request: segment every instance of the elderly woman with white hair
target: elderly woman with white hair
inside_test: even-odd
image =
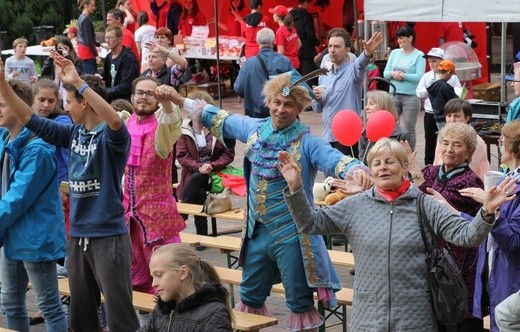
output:
[[[405,149],[399,142],[385,138],[378,141],[368,154],[368,164],[374,180],[374,187],[359,194],[348,197],[335,205],[320,209],[313,209],[306,198],[308,190],[303,184],[304,174],[295,160],[286,152],[280,152],[278,168],[286,180],[288,188],[284,190],[285,199],[300,233],[318,235],[344,233],[352,245],[356,262],[356,273],[351,324],[351,331],[437,331],[437,322],[435,318],[428,278],[425,249],[418,220],[417,201],[421,191],[407,179],[408,157]],[[457,245],[476,246],[484,240],[493,226],[495,210],[501,203],[510,199],[506,193],[510,188],[512,180],[507,180],[488,191],[482,208],[471,223],[452,213],[445,206],[428,196],[424,200],[424,219],[428,221],[437,236]]]
[[[309,127],[297,120],[300,113],[310,105],[311,99],[307,88],[291,84],[299,75],[293,73],[280,75],[268,81],[262,91],[271,116],[261,119],[231,114],[214,106],[184,98],[174,91],[169,95],[173,102],[196,114],[202,112],[199,120],[230,148],[234,138],[246,143],[244,166],[248,197],[248,210],[240,256],[243,274],[240,290],[241,301],[235,309],[266,315],[265,301],[274,283],[282,282],[286,292],[286,303],[291,311],[287,326],[290,331],[314,331],[325,321],[315,308],[312,291],[317,291],[319,299],[327,305],[334,307],[335,303],[334,291],[342,288],[333,268],[322,237],[299,234],[284,200],[283,190],[287,184],[276,166],[278,151],[287,151],[302,168],[307,204],[313,204],[312,189],[314,179],[318,170],[333,176],[343,178],[350,174],[360,186],[367,188],[372,183],[362,163],[335,150],[325,141],[311,134]]]
[[[421,171],[417,171],[419,166],[412,166],[416,171],[411,171],[417,184],[421,183],[418,188],[425,193],[431,194],[439,200],[446,200],[458,215],[462,212],[474,217],[482,205],[472,198],[462,196],[459,190],[470,187],[485,188],[481,179],[469,166],[477,145],[477,134],[473,127],[464,123],[449,123],[439,132],[438,143],[442,161],[442,165],[428,165]],[[449,248],[460,270],[466,284],[468,292],[469,311],[466,319],[454,326],[440,326],[438,331],[478,331],[483,329],[483,320],[472,315],[476,270],[476,263],[478,255],[478,248],[465,247],[449,244],[442,240],[438,240],[440,246]],[[415,160],[412,156],[410,164]]]

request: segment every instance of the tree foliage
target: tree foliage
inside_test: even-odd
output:
[[[40,26],[55,26],[55,32],[59,32],[64,26],[64,15],[65,9],[64,2],[69,0],[60,1],[52,0],[0,0],[0,30],[8,32],[3,46],[5,48],[9,48],[13,40],[19,37],[24,37],[28,39],[30,44],[36,43],[36,36],[33,28]]]
[[[28,39],[30,45],[41,42],[36,38],[34,28],[40,26],[54,26],[54,34],[60,34],[72,18],[76,19],[81,14],[77,6],[77,0],[0,0],[0,31],[6,31],[5,39],[2,46],[4,49],[11,48],[12,42],[15,39],[22,36]],[[105,20],[102,16],[102,0],[96,0],[96,10],[92,17],[93,21]],[[115,7],[116,0],[105,0],[105,6],[107,11]]]

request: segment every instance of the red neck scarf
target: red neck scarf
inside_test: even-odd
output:
[[[410,181],[406,178],[405,178],[402,183],[395,191],[393,190],[384,190],[377,187],[375,187],[375,189],[379,195],[380,195],[386,200],[390,203],[391,203],[406,192],[410,186],[411,185]]]

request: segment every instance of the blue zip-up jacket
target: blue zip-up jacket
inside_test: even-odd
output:
[[[499,331],[495,321],[495,307],[510,295],[520,290],[520,184],[518,184],[513,192],[518,196],[514,200],[504,203],[500,207],[500,213],[491,232],[493,239],[493,255],[491,273],[489,273],[488,267],[488,253],[487,248],[489,239],[484,242],[479,248],[477,266],[473,310],[473,316],[480,318],[490,314],[491,320],[490,331],[495,332]],[[517,181],[520,180],[519,172],[520,168],[517,168]]]
[[[29,130],[24,128],[18,136],[10,142],[7,130],[0,128],[0,147],[1,155],[0,170],[3,166],[5,155],[10,158],[10,168],[6,193],[0,199],[0,232],[4,233],[4,250],[6,257],[13,260],[30,261],[51,261],[66,257],[66,245],[64,220],[59,192],[58,171],[54,147],[35,137]],[[0,187],[2,184],[2,179],[0,175]]]
[[[121,235],[128,232],[123,213],[121,182],[130,149],[130,137],[125,124],[117,131],[113,131],[103,122],[88,132],[83,125],[68,125],[33,115],[26,127],[45,140],[53,145],[70,147],[69,183],[70,187],[70,227],[69,234],[73,237],[103,237]]]

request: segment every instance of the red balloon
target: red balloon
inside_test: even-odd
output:
[[[332,132],[334,136],[342,145],[349,146],[353,145],[358,142],[362,132],[362,123],[361,119],[357,113],[351,110],[340,110],[334,117],[332,121]]]
[[[394,130],[396,125],[396,121],[394,116],[390,112],[385,110],[381,110],[374,113],[369,117],[366,126],[366,133],[368,138],[370,142],[376,142],[382,138],[386,138],[390,137]]]

